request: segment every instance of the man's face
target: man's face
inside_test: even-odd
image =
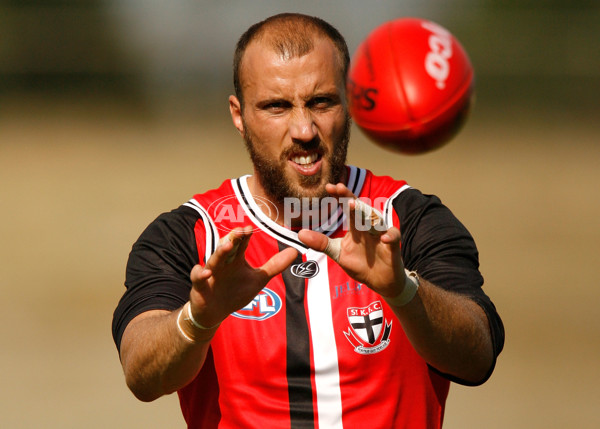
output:
[[[244,138],[254,165],[254,172],[261,192],[281,203],[285,197],[326,197],[325,183],[336,183],[345,179],[345,165],[350,126],[350,120],[347,112],[344,86],[334,46],[327,38],[315,41],[315,48],[308,54],[298,58],[284,59],[270,49],[255,41],[248,46],[242,62],[241,77],[244,100],[243,115],[237,98],[230,97],[230,108],[234,123]]]

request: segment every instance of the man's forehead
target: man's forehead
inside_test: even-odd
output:
[[[240,81],[243,88],[247,87],[253,80],[259,80],[264,77],[263,73],[269,68],[273,71],[284,71],[287,65],[298,59],[300,63],[312,54],[314,59],[316,54],[324,72],[330,67],[333,74],[341,73],[342,68],[337,50],[334,44],[330,39],[324,38],[314,38],[311,49],[304,54],[300,55],[294,55],[290,52],[273,45],[272,41],[264,38],[258,38],[249,43],[241,60],[240,67]]]
[[[252,56],[269,56],[274,55],[278,57],[282,60],[289,60],[295,58],[301,57],[312,52],[317,48],[323,51],[326,51],[332,55],[337,55],[337,50],[334,43],[328,38],[314,35],[309,38],[304,38],[292,41],[284,41],[272,35],[262,35],[249,42],[241,59],[242,66],[246,59]]]

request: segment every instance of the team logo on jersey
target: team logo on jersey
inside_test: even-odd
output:
[[[353,307],[347,308],[347,315],[350,327],[344,334],[353,347],[355,352],[366,355],[380,352],[386,348],[390,342],[389,338],[392,325],[391,320],[389,323],[384,319],[383,308],[380,301],[376,301],[365,307]]]
[[[316,276],[319,271],[319,267],[316,261],[309,260],[309,261],[304,262],[297,264],[291,266],[291,272],[294,276],[302,278],[312,278]]]
[[[257,320],[262,321],[274,316],[282,309],[282,299],[274,292],[267,288],[263,288],[259,294],[248,304],[244,307],[236,312],[232,313],[233,316],[244,319]]]

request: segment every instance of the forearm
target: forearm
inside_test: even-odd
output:
[[[206,330],[206,332],[188,332],[188,336],[193,337],[193,342],[185,338],[177,327],[179,310],[173,312],[163,311],[149,311],[138,316],[131,321],[124,332],[121,344],[121,360],[127,384],[130,389],[137,398],[143,401],[151,401],[163,395],[171,393],[185,386],[195,378],[204,363],[211,339],[216,329]],[[189,328],[184,327],[187,333]]]
[[[401,307],[392,307],[414,348],[429,364],[440,371],[473,383],[481,382],[489,371],[494,361],[492,341],[487,318],[482,308],[470,299],[444,290],[420,278],[420,285],[417,293],[411,302]]]

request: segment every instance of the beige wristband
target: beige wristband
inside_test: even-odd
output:
[[[387,303],[393,306],[401,307],[407,304],[412,301],[418,290],[420,284],[418,276],[416,272],[405,269],[406,278],[404,288],[402,292],[398,296],[391,298],[384,298]]]
[[[178,330],[182,335],[188,342],[195,343],[194,339],[193,339],[187,334],[186,333],[181,326],[180,321],[182,313],[183,313],[184,307],[182,307],[179,312],[178,315],[176,322]]]
[[[211,327],[206,327],[197,322],[194,318],[191,312],[191,303],[188,301],[184,306],[185,309],[187,306],[186,314],[187,312],[187,317],[184,318],[184,320],[188,320],[197,328],[203,330],[208,330],[213,329],[219,326],[221,324],[219,323]]]
[[[219,323],[211,327],[205,327],[196,321],[191,314],[190,304],[189,300],[180,310],[176,321],[178,330],[186,340],[192,343],[196,343],[198,339],[198,334],[203,331],[211,331],[221,325]],[[187,330],[182,326],[181,322],[182,314],[187,326]],[[209,338],[201,338],[206,336],[206,334],[200,334],[201,342],[206,340]],[[215,334],[213,330],[212,334],[209,332],[210,337]]]

